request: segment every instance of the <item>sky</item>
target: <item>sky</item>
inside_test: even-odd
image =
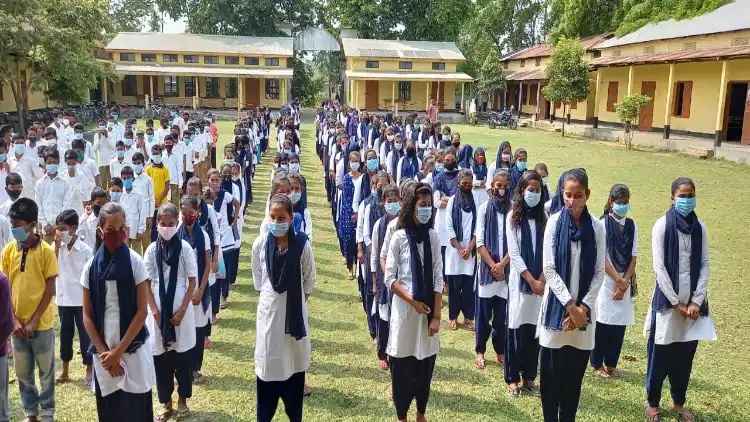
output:
[[[164,33],[181,33],[185,32],[187,22],[184,18],[177,21],[167,19],[164,24]]]

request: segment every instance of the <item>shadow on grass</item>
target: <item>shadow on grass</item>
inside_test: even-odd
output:
[[[190,415],[188,420],[200,421],[205,422],[212,422],[219,421],[223,422],[236,420],[236,417],[223,412],[214,412],[194,411],[191,407]]]

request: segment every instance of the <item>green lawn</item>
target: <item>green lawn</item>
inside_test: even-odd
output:
[[[606,381],[587,375],[584,382],[578,421],[640,421],[645,403],[645,343],[641,329],[654,282],[651,260],[650,236],[653,223],[668,208],[670,182],[678,176],[691,176],[697,184],[698,212],[708,228],[712,266],[709,298],[720,341],[700,344],[686,405],[703,421],[745,421],[750,413],[750,391],[743,376],[750,372],[750,342],[748,309],[750,294],[742,281],[750,271],[750,234],[743,213],[737,212],[747,200],[747,167],[723,161],[705,161],[663,153],[628,151],[613,145],[566,138],[553,134],[522,131],[489,130],[484,127],[452,126],[463,134],[463,143],[487,147],[492,158],[501,140],[528,149],[530,166],[541,161],[549,165],[551,182],[570,167],[585,167],[589,174],[592,192],[590,207],[593,214],[600,214],[612,183],[626,183],[632,191],[632,216],[639,226],[640,258],[637,269],[642,292],[636,301],[637,324],[628,330],[623,354],[634,358],[619,365],[625,375],[620,381]],[[319,280],[310,301],[310,330],[313,354],[308,380],[315,393],[305,401],[305,421],[393,421],[394,413],[388,394],[390,383],[388,372],[377,369],[375,349],[369,337],[355,282],[348,281],[341,260],[321,177],[321,167],[315,156],[310,125],[303,131],[304,147],[302,170],[308,181],[310,206],[314,222],[313,246]],[[230,309],[221,312],[220,325],[214,332],[214,349],[206,354],[204,371],[209,383],[194,389],[194,397],[189,401],[194,421],[255,421],[255,379],[253,363],[257,294],[253,289],[250,268],[250,245],[257,233],[270,183],[268,177],[271,159],[266,159],[258,173],[254,190],[256,201],[247,217],[238,286],[230,295]],[[435,421],[541,421],[541,401],[526,396],[516,399],[506,397],[501,367],[489,362],[485,371],[474,370],[474,334],[463,330],[449,332],[445,323],[427,417]],[[95,400],[79,381],[57,389],[57,421],[95,421]],[[10,386],[13,421],[21,419],[21,408],[16,381]],[[219,122],[223,141],[230,139],[232,123]],[[80,380],[83,374],[76,356],[74,378]],[[662,404],[669,407],[669,392],[665,387]]]

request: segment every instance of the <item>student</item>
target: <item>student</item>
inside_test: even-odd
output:
[[[234,253],[229,256],[230,260],[230,265],[227,279],[229,280],[229,288],[234,288],[238,271],[239,261],[239,255],[242,238],[241,236],[244,219],[242,212],[242,207],[244,199],[243,189],[239,180],[235,181],[235,177],[239,178],[239,164],[235,161],[229,163],[225,163],[221,165],[222,179],[222,189],[227,192],[230,192],[232,196],[240,205],[234,214],[236,223],[232,228],[232,233],[234,241]]]
[[[392,183],[397,183],[399,173],[397,173],[398,169],[398,164],[405,155],[403,149],[403,140],[402,135],[399,133],[394,135],[393,145],[393,149],[387,154],[386,161],[386,170],[391,176]]]
[[[93,181],[97,185],[101,185],[100,171],[96,163],[90,156],[90,151],[93,151],[93,147],[91,147],[89,143],[82,138],[78,139],[74,139],[71,143],[71,148],[76,154],[76,163],[80,169],[80,171]],[[75,129],[82,132],[77,132],[73,135],[83,135],[83,129],[81,125],[81,129]]]
[[[499,169],[504,169],[510,172],[513,165],[512,156],[512,151],[511,144],[507,141],[503,141],[499,146],[495,161],[491,163],[488,167],[488,174],[493,174]],[[490,181],[488,179],[487,188],[490,189]]]
[[[510,259],[508,255],[507,230],[506,218],[510,205],[509,176],[506,170],[497,170],[492,181],[491,198],[478,207],[475,237],[478,253],[481,258],[478,267],[476,286],[475,325],[475,366],[479,369],[485,369],[485,359],[486,345],[491,333],[493,346],[498,364],[504,364],[506,328],[505,324],[508,293],[507,277],[510,271],[508,265]]]
[[[142,250],[146,249],[150,243],[150,235],[153,216],[152,213],[155,208],[155,197],[153,180],[144,170],[145,157],[142,153],[138,152],[133,155],[133,164],[132,168],[134,176],[133,183],[133,190],[143,198],[146,205],[146,227],[142,237]]]
[[[560,176],[558,180],[556,192],[554,197],[553,197],[545,204],[545,208],[549,215],[559,212],[565,205],[563,194],[564,188],[564,183],[567,176],[567,172],[563,172]]]
[[[231,163],[231,169],[233,188],[232,192],[237,195],[238,201],[240,204],[240,216],[238,219],[238,232],[242,234],[244,223],[244,217],[247,204],[247,192],[244,180],[242,176],[241,165],[237,162]],[[236,246],[238,249],[241,245],[241,236],[238,236],[236,240]]]
[[[672,205],[665,215],[658,219],[652,230],[652,246],[654,270],[656,274],[656,285],[644,327],[644,334],[648,331],[646,386],[648,405],[645,418],[650,421],[658,421],[660,417],[660,405],[662,386],[665,378],[669,377],[673,409],[683,422],[695,421],[695,416],[684,407],[693,362],[699,341],[717,339],[707,300],[707,287],[709,275],[709,252],[706,227],[695,212],[696,200],[696,189],[693,180],[681,176],[673,182],[671,188]]]
[[[77,156],[75,150],[69,150],[65,152],[65,170],[63,171],[62,178],[67,181],[70,188],[72,190],[71,207],[78,215],[82,215],[84,210],[84,203],[87,199],[95,186],[95,180],[84,173],[81,166],[76,162]]]
[[[288,177],[291,187],[290,198],[293,204],[293,208],[295,215],[295,230],[306,234],[311,241],[312,238],[312,219],[310,211],[307,207],[307,203],[305,197],[305,188],[303,182],[302,176],[296,173],[289,173]],[[299,225],[297,223],[299,219]]]
[[[305,233],[295,232],[292,227],[293,211],[291,202],[286,196],[274,195],[271,199],[269,211],[269,234],[256,237],[252,250],[252,269],[255,289],[260,292],[257,312],[255,362],[255,370],[257,378],[257,421],[270,422],[275,414],[279,399],[283,400],[286,413],[290,421],[297,422],[302,421],[303,397],[305,386],[305,371],[309,368],[311,348],[309,335],[307,299],[314,289],[316,278],[314,259],[310,243]]]
[[[158,238],[150,245],[145,254],[144,262],[153,284],[149,296],[149,303],[153,320],[152,346],[158,398],[161,405],[156,419],[161,421],[169,419],[173,414],[178,421],[188,416],[189,411],[186,400],[192,397],[192,387],[191,352],[196,343],[195,317],[191,301],[198,277],[196,254],[189,243],[177,236],[179,211],[173,204],[165,204],[160,207],[157,217]],[[178,405],[176,411],[171,400],[176,378],[178,386]]]
[[[548,186],[548,174],[549,174],[547,166],[545,163],[537,163],[534,169],[541,178],[542,180],[542,196],[541,200],[545,205],[550,199],[550,194]]]
[[[516,150],[514,158],[514,163],[510,170],[510,176],[511,190],[515,192],[515,188],[519,181],[521,177],[527,169],[527,154],[526,149],[520,148]]]
[[[119,201],[126,212],[126,221],[129,231],[129,247],[140,255],[143,251],[142,247],[143,237],[146,231],[147,224],[147,220],[151,215],[149,204],[143,196],[134,189],[134,172],[130,166],[125,166],[122,171],[122,193]]]
[[[0,204],[5,202],[10,198],[5,190],[5,181],[7,177],[12,171],[10,166],[8,150],[9,145],[4,139],[0,139]]]
[[[596,313],[596,299],[605,273],[606,237],[603,225],[589,214],[586,204],[590,194],[587,174],[583,168],[568,170],[563,187],[565,207],[558,213],[549,217],[544,234],[543,270],[546,282],[537,332],[541,348],[540,358],[541,396],[545,421],[574,421],[577,412],[582,382],[590,353],[594,346]]]
[[[45,149],[44,156],[46,175],[37,182],[35,190],[35,202],[40,205],[38,209],[39,217],[39,221],[42,229],[43,239],[49,244],[53,243],[55,230],[53,226],[58,214],[63,210],[72,208],[73,204],[73,189],[68,181],[59,176],[59,165],[60,157],[57,149],[53,148]]]
[[[444,262],[447,248],[450,245],[450,238],[446,229],[448,225],[446,221],[449,215],[447,206],[450,199],[458,192],[459,174],[457,166],[457,157],[455,151],[451,146],[443,151],[443,171],[437,174],[433,180],[434,192],[433,202],[437,210],[435,218],[435,230],[438,234],[441,244],[441,252]]]
[[[341,208],[339,222],[339,236],[342,242],[342,248],[346,261],[346,265],[349,272],[349,280],[353,280],[355,273],[355,263],[357,259],[356,232],[356,228],[358,219],[363,216],[358,215],[359,205],[361,201],[365,199],[362,189],[363,176],[360,171],[360,151],[350,151],[348,163],[351,170],[343,177],[343,189],[341,204]]]
[[[84,213],[79,219],[79,227],[76,233],[83,243],[84,243],[94,250],[97,246],[97,229],[99,217],[99,213],[103,205],[110,201],[107,192],[99,187],[97,187],[92,190],[90,198],[90,205],[85,208]]]
[[[417,156],[417,152],[415,142],[411,139],[407,139],[405,143],[405,155],[399,159],[396,172],[396,183],[399,183],[402,178],[411,178],[416,180],[417,176],[422,165],[422,161]]]
[[[35,199],[35,189],[37,181],[43,176],[42,168],[39,163],[36,148],[27,147],[24,135],[20,134],[16,134],[13,138],[13,153],[9,160],[10,167],[12,172],[17,174],[21,177],[23,187],[20,197]],[[36,144],[36,136],[31,136]],[[3,215],[8,215],[6,210]],[[8,187],[6,182],[6,189]]]
[[[54,250],[35,233],[39,217],[36,202],[27,198],[21,198],[12,205],[9,214],[13,236],[17,242],[8,244],[3,250],[0,262],[0,269],[10,279],[11,297],[14,317],[12,341],[14,366],[24,413],[27,418],[35,421],[40,414],[42,422],[51,422],[54,418],[55,409],[54,348],[55,341],[53,329],[55,284],[59,272]],[[35,385],[35,373],[39,370],[40,388]]]
[[[179,143],[179,138],[174,135],[167,135],[164,140],[164,148],[166,151],[166,156],[162,158],[162,162],[169,170],[170,175],[169,179],[170,183],[170,202],[174,205],[178,207],[180,195],[180,190],[182,186],[185,166],[185,162],[184,151],[182,147]],[[173,133],[180,129],[172,128]]]
[[[127,231],[125,223],[125,212],[119,204],[107,203],[99,212],[97,232],[101,238],[100,245],[92,259],[86,262],[80,277],[80,282],[83,287],[83,319],[86,332],[91,342],[89,353],[93,354],[94,378],[98,418],[99,422],[152,422],[153,418],[151,389],[154,382],[153,361],[148,346],[142,347],[150,335],[145,326],[150,276],[140,257],[129,249],[126,244]]]
[[[472,192],[476,206],[479,207],[489,200],[487,185],[488,178],[494,175],[488,172],[485,149],[479,146],[474,152],[471,168],[473,175],[473,188]]]
[[[422,169],[417,175],[415,179],[418,181],[425,183],[431,186],[432,184],[432,174],[434,170],[435,166],[435,157],[430,155],[426,155],[422,160]]]
[[[171,176],[169,168],[163,164],[162,146],[157,144],[151,147],[151,162],[145,170],[146,175],[153,181],[154,193],[154,207],[149,238],[149,240],[156,239],[157,234],[156,227],[152,220],[155,220],[159,207],[165,203],[166,199],[170,192]],[[135,154],[134,155],[134,161],[138,161]],[[150,242],[143,246],[147,247]]]
[[[238,252],[235,247],[235,243],[234,230],[239,212],[239,203],[233,196],[231,192],[231,178],[229,166],[222,166],[222,172],[226,171],[226,176],[218,172],[220,170],[212,169],[208,171],[208,184],[216,193],[216,199],[213,206],[218,218],[220,244],[222,248],[222,254],[225,265],[230,266],[234,264],[234,256],[238,256]],[[221,280],[220,286],[221,292],[220,309],[225,309],[228,305],[227,298],[228,298],[231,273],[231,268],[227,268],[227,277]]]
[[[424,420],[439,344],[440,315],[442,302],[442,260],[438,249],[440,244],[437,234],[431,227],[433,218],[432,190],[426,184],[416,183],[413,190],[407,190],[399,217],[397,230],[390,239],[383,282],[393,291],[387,352],[390,359],[393,399],[398,421],[405,421],[412,400],[416,399],[417,420]]]
[[[197,265],[197,274],[199,278],[191,297],[193,307],[195,330],[195,345],[191,352],[192,356],[191,363],[192,375],[192,382],[198,385],[205,382],[201,372],[204,354],[205,341],[210,320],[210,303],[211,295],[208,283],[209,279],[212,249],[209,237],[198,221],[201,207],[199,198],[187,195],[181,199],[181,217],[182,221],[178,233],[181,239],[189,244],[195,254]]]
[[[122,168],[126,165],[131,165],[131,163],[126,160],[126,156],[128,147],[126,145],[123,141],[118,141],[116,147],[115,157],[111,160],[110,164],[109,173],[112,178],[117,177],[121,177],[121,172]]]
[[[5,183],[5,190],[9,198],[0,206],[0,215],[7,217],[11,206],[21,195],[23,191],[23,181],[21,176],[17,173],[10,173],[6,176]]]
[[[81,356],[86,369],[85,385],[90,386],[92,378],[92,359],[89,350],[89,339],[84,328],[82,307],[83,303],[80,279],[85,265],[94,255],[93,249],[83,242],[76,233],[79,225],[79,216],[74,210],[70,209],[62,212],[56,219],[56,232],[54,246],[60,273],[56,281],[56,303],[60,320],[60,358],[62,362],[62,371],[56,376],[56,383],[60,384],[69,382],[69,364],[73,357],[73,342],[75,330],[78,330]]]

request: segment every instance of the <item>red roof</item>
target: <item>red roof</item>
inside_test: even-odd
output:
[[[726,47],[685,51],[656,53],[637,55],[614,57],[602,57],[591,60],[590,65],[596,67],[619,66],[624,66],[644,64],[652,64],[676,62],[701,61],[750,57],[750,46],[740,46]]]
[[[506,80],[513,81],[527,81],[544,80],[548,79],[548,78],[544,70],[538,69],[526,71],[508,72],[506,75]]]
[[[506,56],[503,60],[510,60],[527,59],[541,57],[548,57],[552,55],[552,44],[541,44],[524,49]],[[613,37],[613,33],[606,33],[585,37],[580,39],[580,43],[584,50],[588,50],[600,43],[608,39]]]

